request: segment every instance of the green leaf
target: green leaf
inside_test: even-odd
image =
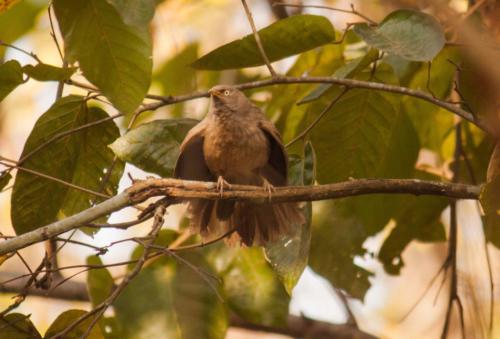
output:
[[[0,325],[2,338],[17,339],[41,339],[41,336],[30,320],[28,315],[17,313],[10,313],[0,318]]]
[[[172,176],[176,161],[179,154],[179,147],[187,133],[198,121],[191,119],[166,119],[164,120],[157,120],[141,125],[119,138],[109,146],[118,157],[122,160],[130,163],[146,171],[158,174],[163,177],[168,177]]]
[[[224,338],[227,327],[227,314],[222,303],[218,301],[217,296],[204,279],[190,267],[169,257],[164,257],[143,269],[139,275],[135,277],[118,298],[114,304],[115,313],[121,333],[121,338],[195,339],[202,338],[213,339]],[[208,271],[208,267],[202,257],[194,253],[189,253],[182,257],[200,270]]]
[[[371,48],[366,54],[351,61],[345,65],[337,69],[333,75],[333,77],[339,78],[341,79],[346,78],[350,78],[366,68],[373,62],[378,59],[379,54],[378,50]],[[296,104],[302,104],[310,102],[318,99],[329,90],[333,86],[337,86],[339,85],[327,84],[322,84],[318,86],[305,97]]]
[[[12,178],[12,175],[8,172],[0,172],[0,191],[5,187],[6,187],[8,183],[9,183]]]
[[[29,77],[39,81],[64,81],[70,78],[77,68],[73,67],[66,68],[62,68],[42,63],[39,63],[34,66],[32,65],[27,65],[23,66],[23,72],[29,76]]]
[[[261,248],[252,247],[254,248],[240,248],[229,266],[223,275],[224,290],[227,303],[234,312],[241,317],[253,323],[270,326],[285,326],[288,313],[289,296],[271,267],[266,261]]]
[[[332,24],[325,17],[313,15],[295,15],[278,21],[263,29],[259,30],[259,35],[266,54],[271,62],[315,48],[329,43],[335,40],[335,33]],[[200,69],[222,70],[256,66],[263,65],[264,63],[252,33],[241,39],[233,41],[214,50],[193,63],[193,67]]]
[[[440,24],[433,17],[421,12],[403,9],[395,11],[390,14],[377,26],[371,26],[366,23],[362,23],[354,25],[354,31],[359,35],[371,46],[390,54],[397,55],[408,60],[415,61],[431,61],[439,52],[443,48],[445,41],[444,33]]]
[[[87,287],[91,302],[94,307],[102,302],[109,297],[113,290],[114,286],[114,281],[112,276],[107,268],[91,269],[87,275]],[[93,255],[88,257],[86,261],[87,265],[98,266],[103,264],[102,260],[97,256]]]
[[[323,184],[345,180],[350,177],[359,178],[373,177],[379,168],[384,164],[384,160],[391,146],[390,142],[392,134],[396,132],[396,123],[398,119],[399,111],[400,97],[391,94],[361,89],[353,89],[348,92],[338,101],[333,109],[316,125],[311,134],[311,139],[316,150],[318,166],[317,177],[318,181]],[[386,83],[395,83],[394,74],[385,66],[380,64],[373,80]],[[317,115],[332,98],[337,96],[340,89],[335,89],[332,93],[316,103],[320,108],[312,109]],[[366,79],[371,75],[364,73],[357,78]],[[310,120],[314,119],[311,115]]]
[[[106,147],[107,143],[118,135],[118,130],[111,121],[70,134],[51,143],[41,149],[37,148],[59,134],[87,123],[107,116],[102,110],[94,108],[87,109],[86,104],[82,97],[72,95],[59,100],[46,112],[37,121],[24,147],[21,158],[25,157],[33,151],[38,150],[22,163],[23,167],[32,170],[72,183],[96,190],[100,184],[99,178],[111,165],[112,154]],[[95,197],[82,192],[70,190],[66,185],[21,170],[16,174],[11,201],[11,213],[13,225],[17,234],[28,232],[56,220],[61,208],[66,215],[74,213],[91,206],[91,201],[100,201]],[[121,170],[121,164],[117,164],[112,176],[108,183],[104,188],[103,193],[114,194]]]
[[[304,203],[303,212],[306,218],[306,225],[292,225],[292,232],[278,241],[277,242],[266,245],[265,250],[266,257],[272,267],[278,275],[288,294],[291,295],[293,289],[307,265],[310,247],[311,235],[312,206],[311,202]],[[313,185],[315,180],[315,157],[314,150],[311,143],[307,142],[304,148],[304,160],[302,161],[294,157],[289,160],[289,185]]]
[[[314,204],[321,207],[319,211],[315,208],[314,213],[313,226],[309,264],[314,271],[328,279],[335,288],[340,288],[353,297],[362,300],[371,284],[368,278],[373,274],[353,263],[355,256],[362,256],[365,252],[362,246],[368,235],[364,228],[359,222],[355,220],[355,216],[350,216],[342,215],[342,209],[339,208],[338,201],[332,201],[330,202]]]
[[[0,65],[0,102],[12,91],[19,85],[23,83],[22,70],[20,64],[15,60],[10,60]]]
[[[151,81],[152,65],[150,37],[145,35],[145,28],[141,29],[134,25],[127,25],[113,5],[104,0],[75,0],[71,1],[55,0],[53,4],[57,19],[64,39],[66,56],[70,62],[78,61],[85,77],[99,88],[117,109],[125,113],[130,113],[139,106],[146,94]]]
[[[82,316],[89,312],[82,310],[73,309],[64,312],[58,316],[54,322],[50,326],[45,335],[46,339],[56,335],[68,327],[74,322]],[[89,317],[78,325],[65,336],[63,337],[66,339],[79,339],[84,335],[93,319],[93,317]],[[94,326],[86,338],[89,339],[105,339],[101,331],[99,326]]]
[[[113,121],[110,120],[95,126],[88,128],[77,134],[78,151],[74,156],[75,162],[72,175],[72,183],[76,185],[112,196],[117,193],[118,185],[123,173],[124,167],[124,163],[119,160],[115,162],[113,168],[114,154],[107,146],[119,137],[120,133],[118,128]],[[91,194],[76,190],[70,189],[67,193],[61,211],[64,216],[70,216],[88,208],[105,199]],[[86,118],[84,123],[89,123],[109,117],[107,113],[101,109],[96,107],[92,107],[86,110]],[[87,229],[83,228],[82,230],[89,234],[95,233],[97,229]],[[104,180],[106,180],[106,184],[102,185]]]

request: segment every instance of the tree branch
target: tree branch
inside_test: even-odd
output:
[[[267,67],[272,77],[276,77],[277,75],[271,64],[269,59],[266,53],[261,40],[258,32],[255,25],[251,11],[248,5],[245,0],[241,0],[243,6],[247,17],[249,22],[258,48],[263,60]]]
[[[261,187],[241,185],[233,185],[224,191],[222,198],[214,182],[207,182],[187,181],[175,179],[150,179],[142,181],[138,181],[125,191],[99,204],[72,216],[39,228],[33,231],[0,242],[0,255],[6,254],[88,224],[100,217],[134,204],[140,203],[150,198],[161,196],[170,198],[172,203],[178,203],[190,198],[243,200],[258,203],[267,202],[269,198],[268,192]],[[449,197],[455,199],[478,199],[481,187],[472,185],[427,181],[415,179],[358,179],[332,184],[313,186],[298,186],[276,187],[270,202],[303,201],[313,201],[333,199],[366,194],[386,193],[393,194],[436,195]]]
[[[236,88],[243,90],[263,87],[280,84],[315,83],[328,83],[340,85],[350,89],[360,88],[388,92],[414,97],[426,101],[443,108],[474,124],[483,130],[493,135],[493,130],[486,123],[469,112],[459,107],[459,105],[435,98],[432,94],[422,91],[409,88],[381,83],[353,79],[339,78],[329,76],[307,77],[297,77],[279,76],[274,78],[244,83],[235,85]],[[182,102],[204,97],[209,97],[209,92],[197,92],[192,94],[174,97],[170,96],[165,97],[155,96],[156,99],[161,101],[143,105],[140,111],[153,110],[163,106]]]

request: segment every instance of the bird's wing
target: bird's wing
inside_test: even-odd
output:
[[[282,143],[281,136],[273,123],[267,120],[260,120],[260,127],[268,138],[270,147],[269,159],[266,165],[261,169],[261,173],[273,186],[283,186],[287,185],[288,161],[285,149]]]
[[[202,121],[190,130],[186,136],[180,147],[180,152],[174,171],[174,177],[177,178],[189,180],[210,181],[214,181],[214,177],[208,168],[205,159],[203,151],[203,147],[205,128],[206,128],[204,122]]]

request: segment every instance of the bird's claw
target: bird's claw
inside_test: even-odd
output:
[[[275,188],[268,180],[264,179],[264,183],[263,186],[266,191],[267,191],[268,195],[268,198],[270,202],[272,198],[272,193],[275,192]]]
[[[216,190],[217,189],[219,193],[219,195],[222,199],[224,190],[225,187],[229,189],[232,186],[221,176],[219,176],[217,180]]]

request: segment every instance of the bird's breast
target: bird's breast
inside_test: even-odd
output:
[[[206,162],[211,172],[218,176],[221,175],[230,183],[250,184],[254,181],[257,171],[267,163],[269,155],[269,147],[267,138],[257,124],[245,122],[214,123],[208,130],[206,131],[203,149]]]

